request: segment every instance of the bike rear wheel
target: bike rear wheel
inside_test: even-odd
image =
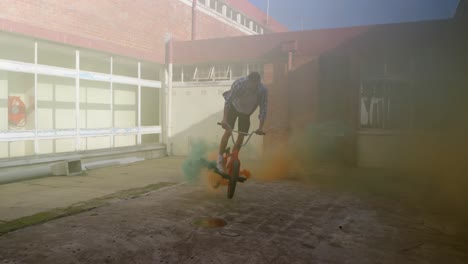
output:
[[[234,160],[231,165],[232,167],[232,172],[230,176],[231,176],[229,181],[227,197],[230,199],[232,199],[233,198],[236,187],[240,169],[240,161],[238,160]]]

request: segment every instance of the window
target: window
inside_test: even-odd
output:
[[[6,34],[1,33],[0,36],[0,59],[10,60],[23,62],[34,63],[34,41],[30,39],[18,37],[14,35]]]
[[[181,82],[183,81],[182,77],[182,73],[183,69],[181,66],[177,66],[173,67],[173,81],[176,82]]]
[[[188,65],[190,66],[184,66],[182,67],[183,73],[183,77],[182,81],[185,82],[191,82],[195,80],[193,79],[195,74],[196,67],[194,66]]]
[[[112,147],[140,143],[143,136],[152,138],[152,143],[161,130],[159,123],[159,92],[157,88],[161,88],[159,65],[104,53],[92,50],[79,50],[75,47],[26,38],[19,38],[12,35],[0,33],[0,60],[10,60],[3,64],[0,73],[0,117],[0,140],[0,158],[7,158],[37,154],[43,154]],[[33,68],[38,70],[37,79],[31,72]],[[121,137],[112,140],[116,135]],[[75,59],[79,54],[79,60]],[[80,71],[76,71],[77,65]]]
[[[141,62],[141,79],[157,81],[160,81],[160,77],[161,69],[159,65],[153,63],[147,62]]]
[[[239,78],[247,76],[250,72],[254,71],[258,72],[263,78],[264,70],[264,63],[252,63],[248,64],[244,63],[225,63],[227,64],[207,65],[187,65],[183,66],[179,65],[174,67],[173,80],[175,82],[180,82],[215,81],[234,80]]]
[[[83,129],[89,129],[108,128],[112,127],[112,116],[110,104],[111,96],[109,83],[85,80],[80,80],[80,127]],[[70,106],[74,109],[74,105]]]
[[[96,72],[101,73],[110,74],[111,68],[110,63],[111,55],[98,52],[89,50],[84,50],[80,51],[80,70],[85,71]]]
[[[394,81],[378,81],[374,82],[364,82],[361,86],[361,127],[366,128],[393,129],[408,129],[411,125],[411,109],[413,105],[411,103],[411,90],[406,82]]]
[[[141,124],[143,127],[156,126],[160,125],[160,107],[159,103],[160,99],[160,89],[155,89],[148,87],[141,87]]]
[[[38,75],[37,85],[38,95],[37,93],[38,111],[38,129],[42,130],[69,129],[76,129],[75,111],[76,111],[75,107],[76,97],[75,90],[76,88],[74,79],[61,77],[42,75]]]
[[[136,127],[138,124],[137,118],[138,112],[138,96],[137,92],[138,90],[136,85],[120,84],[113,84],[113,109],[114,127],[119,128],[127,128]]]
[[[224,13],[222,12],[223,8],[223,4],[219,2],[216,2],[216,11],[220,13]]]
[[[216,80],[229,80],[230,78],[230,66],[228,65],[219,65],[214,67],[214,74],[213,79]]]
[[[385,58],[373,56],[366,60],[361,68],[362,72],[362,79],[360,91],[361,103],[360,123],[362,128],[366,128],[396,130],[408,129],[412,127],[414,122],[414,96],[413,98],[414,88],[410,84],[408,80],[409,68],[409,59],[396,55]]]
[[[138,61],[133,59],[123,57],[115,56],[114,55],[113,62],[113,73],[114,75],[118,75],[136,78],[138,77]]]
[[[196,67],[194,74],[193,80],[199,81],[202,80],[212,80],[213,68],[212,66],[199,66],[201,67]]]
[[[233,10],[232,9],[232,13],[231,18],[232,20],[237,22],[237,19],[238,13]]]
[[[38,64],[53,66],[74,69],[76,68],[76,50],[71,47],[48,42],[38,42],[38,55],[37,53],[38,60]]]

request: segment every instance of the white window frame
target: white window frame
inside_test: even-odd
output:
[[[230,80],[231,78],[231,67],[228,63],[228,65],[224,65],[222,66],[225,67],[227,66],[227,68],[224,75],[222,76],[217,76],[216,73],[216,67],[221,67],[220,65],[214,66],[213,69],[213,73],[212,75],[213,81],[220,80]]]
[[[110,61],[109,66],[110,70],[109,74],[86,71],[80,70],[80,49],[75,50],[76,65],[74,69],[38,64],[38,41],[34,42],[34,63],[29,63],[10,60],[0,59],[0,70],[8,72],[29,73],[34,74],[34,107],[35,112],[34,116],[35,130],[0,130],[0,142],[34,141],[34,153],[39,155],[39,140],[49,139],[60,139],[69,138],[75,140],[75,150],[80,151],[80,141],[82,138],[93,137],[110,136],[111,148],[115,146],[114,137],[120,135],[137,135],[137,145],[141,144],[142,135],[151,134],[161,134],[162,130],[161,125],[153,126],[141,126],[141,86],[157,89],[161,89],[162,85],[160,81],[141,79],[141,63],[137,62],[138,70],[138,78],[118,75],[113,75],[113,57],[110,57]],[[42,130],[38,129],[39,125],[37,97],[38,91],[37,83],[38,79],[38,75],[54,76],[75,79],[75,83],[76,87],[75,92],[75,128],[67,129],[56,129]],[[86,129],[80,128],[80,101],[79,96],[80,80],[88,80],[109,83],[109,87],[111,94],[110,108],[111,112],[112,127],[108,128],[90,129]],[[118,128],[114,128],[113,107],[113,83],[133,85],[137,87],[138,97],[138,119],[136,127]]]
[[[212,75],[213,77],[214,66],[197,66],[195,69],[193,77],[193,80],[198,81],[203,80],[211,80],[213,79]],[[200,77],[199,74],[199,68],[203,68],[201,67],[209,67],[209,69],[208,76],[204,76]]]

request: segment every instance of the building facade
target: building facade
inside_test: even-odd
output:
[[[317,144],[308,145],[309,150],[327,153],[332,160],[359,167],[411,169],[443,173],[450,171],[451,175],[459,175],[467,165],[462,161],[468,154],[467,122],[468,112],[465,101],[468,81],[464,73],[468,68],[465,1],[461,1],[457,14],[453,19],[371,26],[316,30],[301,32],[289,32],[248,37],[236,37],[212,40],[175,43],[175,63],[183,65],[206,64],[213,65],[214,69],[221,63],[235,65],[239,61],[255,61],[264,63],[264,79],[269,89],[269,108],[266,128],[268,132],[263,145],[266,148],[287,142],[300,133]],[[242,51],[234,52],[235,47],[245,47]],[[213,121],[207,120],[206,127]]]
[[[288,30],[272,19],[266,24],[266,15],[247,1],[189,0],[83,1],[22,1],[9,0],[0,2],[0,93],[0,158],[2,167],[21,165],[18,159],[25,158],[25,163],[31,163],[31,157],[37,158],[103,150],[121,147],[158,146],[163,143],[161,135],[164,129],[165,97],[161,88],[165,88],[165,44],[168,39],[185,40],[266,34]]]

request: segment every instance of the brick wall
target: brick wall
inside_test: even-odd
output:
[[[82,0],[78,1],[70,0],[1,0],[0,5],[0,30],[13,32],[64,43],[107,51],[124,55],[162,62],[164,53],[164,35],[170,32],[176,40],[187,40],[191,39],[192,13],[191,7],[177,0],[136,0],[132,1],[124,0]],[[208,15],[198,12],[198,38],[208,38],[243,35],[243,33]]]

